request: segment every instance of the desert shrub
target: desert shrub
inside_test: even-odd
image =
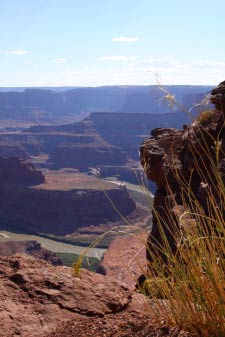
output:
[[[200,113],[196,120],[197,120],[198,123],[202,126],[203,126],[209,122],[213,116],[214,115],[214,111],[213,109],[209,109],[207,110],[206,110]]]

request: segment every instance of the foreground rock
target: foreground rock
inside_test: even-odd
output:
[[[182,131],[174,129],[156,129],[151,132],[152,137],[144,142],[140,148],[141,154],[141,163],[144,168],[148,178],[156,182],[158,188],[154,200],[153,227],[148,240],[147,258],[151,262],[150,252],[153,252],[166,261],[166,257],[161,253],[160,246],[163,242],[159,223],[162,226],[170,245],[172,252],[175,252],[180,238],[176,241],[174,237],[174,229],[179,226],[182,226],[182,230],[186,231],[182,223],[190,229],[194,220],[187,216],[186,211],[193,210],[193,205],[188,197],[187,188],[192,194],[192,198],[201,205],[203,213],[207,216],[211,212],[209,204],[210,197],[214,198],[214,202],[221,211],[221,217],[225,218],[224,201],[217,186],[220,178],[220,185],[225,184],[225,131],[224,122],[225,82],[222,82],[216,89],[212,90],[211,97],[211,103],[215,104],[215,109],[207,110],[199,115],[193,123]],[[181,221],[182,217],[185,221]]]
[[[0,257],[0,333],[1,337],[13,336],[17,334],[21,336],[41,336],[48,332],[54,330],[59,323],[77,317],[102,317],[108,314],[115,314],[126,309],[131,301],[131,294],[126,286],[106,277],[83,270],[79,277],[74,277],[71,272],[71,269],[66,267],[54,267],[45,262],[23,255],[15,255],[11,257]]]
[[[18,254],[10,257],[0,257],[0,337],[7,337],[17,336],[26,337],[62,336],[67,337],[78,336],[82,337],[95,336],[101,337],[106,336],[180,336],[189,336],[172,328],[164,327],[158,328],[150,318],[145,298],[140,294],[132,294],[126,285],[108,277],[90,272],[82,269],[79,276],[73,276],[70,268],[61,266],[55,267],[47,263],[28,256]]]
[[[98,318],[76,319],[63,324],[57,330],[57,331],[45,337],[94,337],[92,336],[101,337],[191,337],[191,334],[184,331],[181,331],[175,328],[166,326],[162,326],[160,327],[152,321],[149,315],[143,312],[145,308],[143,306],[141,310],[131,310],[115,315],[108,315],[106,319]]]

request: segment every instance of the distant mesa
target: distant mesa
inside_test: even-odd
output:
[[[52,171],[46,172],[45,176],[31,165],[16,158],[1,158],[0,163],[0,188],[1,192],[0,197],[0,229],[22,230],[31,232],[48,233],[58,235],[64,235],[73,233],[79,228],[97,225],[117,221],[120,219],[120,214],[127,216],[136,209],[136,205],[129,195],[125,187],[110,183],[106,181],[100,181],[94,177],[90,177],[86,175]],[[106,190],[108,198],[104,195]],[[114,206],[119,211],[115,212]],[[112,205],[107,199],[110,198]]]
[[[53,88],[27,89],[23,90],[16,88],[9,89],[5,88],[0,88],[0,110],[1,122],[8,120],[8,121],[17,120],[15,124],[19,127],[41,124],[46,125],[68,123],[73,121],[78,117],[91,112],[111,112],[154,113],[171,112],[164,97],[164,92],[157,86],[115,86],[91,88]],[[199,103],[212,88],[208,86],[187,86],[166,86],[166,90],[174,94],[181,106],[186,108],[191,106],[195,103]],[[184,109],[180,107],[175,107],[176,112],[180,112]],[[9,122],[8,127],[13,127]]]

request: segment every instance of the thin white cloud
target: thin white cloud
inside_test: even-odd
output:
[[[149,66],[152,67],[169,68],[173,67],[178,68],[186,68],[187,66],[186,64],[182,64],[170,58],[144,58],[137,60],[134,64],[133,62],[132,66],[143,65]]]
[[[24,69],[19,68],[17,73],[13,72],[8,75],[6,79],[1,78],[0,86],[79,86],[119,85],[145,85],[156,84],[156,74],[162,84],[182,84],[203,85],[207,84],[214,85],[218,84],[225,76],[225,62],[223,59],[219,60],[197,60],[199,59],[186,61],[168,57],[162,58],[136,58],[130,62],[118,62],[122,58],[117,56],[114,65],[107,62],[100,62],[95,68],[91,67],[76,68],[64,69],[68,67],[57,67],[58,71],[56,71],[52,74],[46,74],[44,70],[41,73],[38,69],[36,72],[30,71],[24,74]],[[129,58],[132,56],[123,56],[123,57]],[[106,61],[110,60],[108,55]],[[115,60],[115,55],[112,59]]]
[[[127,43],[132,42],[130,43],[135,42],[136,42],[142,39],[138,38],[140,37],[135,37],[123,36],[119,36],[117,37],[113,37],[112,40],[114,42],[129,42]]]
[[[197,68],[200,69],[204,69],[225,68],[225,62],[218,61],[204,60],[197,61],[186,63],[182,63],[176,60],[169,58],[142,58],[144,59],[139,59],[134,62],[134,63],[130,64],[131,67],[144,66],[150,67],[153,68],[168,69],[172,69],[185,70]]]
[[[137,60],[135,56],[102,56],[104,57],[99,57],[98,59],[99,61],[103,61],[120,62],[129,62]]]
[[[198,60],[190,62],[181,62],[175,59],[167,57],[168,58],[145,58],[137,59],[135,62],[131,62],[128,66],[128,68],[131,72],[139,74],[143,74],[144,79],[144,73],[148,73],[150,77],[154,78],[156,73],[162,78],[164,83],[171,84],[213,84],[221,81],[221,78],[225,77],[225,61],[203,60]]]
[[[66,58],[56,58],[51,60],[53,61],[51,62],[58,64],[62,64],[67,62]]]
[[[205,68],[224,68],[225,66],[225,62],[206,60],[200,60],[202,61],[197,61],[193,63],[192,62],[192,66]]]
[[[7,54],[19,56],[27,54],[28,52],[27,50],[17,49],[15,50],[11,50],[5,51],[2,53]]]

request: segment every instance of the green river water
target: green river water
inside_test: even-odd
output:
[[[58,242],[53,240],[41,237],[37,235],[23,234],[19,234],[11,232],[5,231],[0,231],[0,242],[13,241],[35,240],[41,243],[42,247],[47,249],[53,252],[67,253],[71,253],[80,255],[81,254],[86,250],[86,254],[85,255],[89,257],[95,257],[99,259],[101,259],[102,256],[106,249],[96,248],[91,248],[89,249],[86,247],[77,246],[70,244]]]

